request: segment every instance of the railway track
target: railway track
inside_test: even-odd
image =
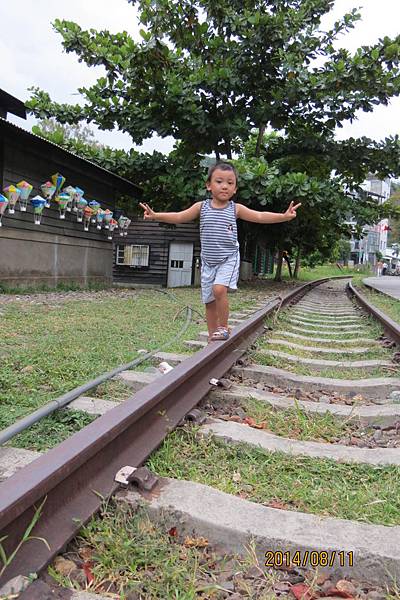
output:
[[[396,348],[388,348],[400,339],[398,325],[383,320],[384,315],[374,313],[389,339],[377,340],[378,329],[364,311],[346,295],[347,280],[339,280],[304,285],[281,299],[274,300],[251,314],[244,312],[232,318],[233,336],[226,342],[206,346],[205,333],[188,345],[203,347],[189,358],[163,354],[157,357],[177,364],[172,371],[159,378],[153,373],[127,371],[119,375],[135,392],[133,397],[118,405],[103,403],[101,407],[92,399],[79,399],[74,406],[102,415],[83,430],[42,456],[20,454],[20,460],[28,463],[0,485],[0,536],[7,556],[15,550],[34,517],[37,506],[43,504],[42,512],[34,530],[36,536],[46,539],[50,548],[37,539],[23,544],[0,580],[0,585],[17,576],[41,571],[99,508],[103,499],[120,488],[113,478],[122,466],[139,467],[187,414],[196,423],[201,435],[262,449],[266,452],[380,468],[399,465],[400,379],[397,364],[391,360]],[[387,584],[400,575],[400,551],[398,547],[398,527],[390,527],[275,508],[218,491],[201,483],[163,478],[156,485],[157,493],[145,493],[139,487],[147,485],[138,475],[139,490],[118,491],[120,501],[135,503],[145,495],[149,511],[156,517],[160,512],[183,515],[186,530],[207,536],[211,543],[222,543],[230,552],[238,551],[251,538],[255,539],[259,557],[267,551],[292,553],[299,552],[301,557],[314,552],[314,564],[302,566],[323,566],[337,578],[350,577],[369,580],[370,585]],[[295,409],[311,419],[326,414],[349,428],[330,442],[295,439],[274,433],[246,412],[249,397],[277,412]],[[326,553],[327,566],[320,562],[321,553]],[[275,323],[273,316],[278,308],[281,313]],[[200,403],[201,413],[191,412]],[[351,287],[350,294],[358,296]]]

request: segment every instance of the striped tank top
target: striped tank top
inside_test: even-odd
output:
[[[203,202],[200,213],[200,227],[201,255],[202,261],[210,265],[216,265],[238,252],[239,246],[237,235],[236,212],[235,202],[231,201],[223,208],[218,209],[211,206],[211,199],[208,199]]]

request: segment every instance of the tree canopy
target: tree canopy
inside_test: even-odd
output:
[[[55,117],[60,124],[94,123],[102,129],[119,129],[129,134],[138,145],[155,133],[162,137],[171,135],[178,141],[175,149],[167,158],[157,152],[152,155],[80,147],[81,153],[91,152],[94,160],[133,179],[145,187],[145,197],[159,208],[177,208],[198,194],[203,179],[202,156],[213,153],[217,158],[237,156],[241,178],[239,190],[240,198],[252,207],[283,211],[290,199],[297,198],[304,203],[296,222],[266,229],[272,244],[282,247],[303,247],[304,251],[330,246],[345,230],[345,215],[356,215],[360,226],[377,221],[389,211],[390,206],[380,207],[365,196],[351,193],[370,171],[383,176],[400,176],[400,144],[398,135],[379,142],[365,138],[336,141],[334,133],[336,128],[356,118],[359,110],[370,112],[379,104],[386,104],[400,93],[400,37],[380,39],[376,44],[363,46],[352,53],[338,46],[338,38],[355,26],[361,15],[353,8],[326,31],[321,30],[321,19],[333,6],[335,0],[127,0],[139,8],[141,42],[135,42],[127,32],[112,34],[108,31],[84,30],[76,23],[57,19],[53,26],[62,35],[65,51],[74,53],[89,66],[103,66],[104,73],[93,86],[79,88],[84,103],[72,105],[55,103],[45,91],[35,89],[27,107],[39,118]],[[279,131],[280,135],[264,135],[271,130]]]

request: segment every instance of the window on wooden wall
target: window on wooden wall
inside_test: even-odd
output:
[[[123,265],[133,267],[145,267],[149,266],[149,252],[150,248],[149,245],[123,245],[125,246],[118,245],[116,249],[116,265]]]

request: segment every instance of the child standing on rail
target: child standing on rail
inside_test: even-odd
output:
[[[231,200],[237,190],[237,173],[233,165],[227,162],[219,162],[209,168],[206,186],[212,197],[204,201],[197,202],[187,209],[179,212],[166,212],[156,213],[146,204],[139,204],[144,211],[144,219],[176,224],[193,221],[200,217],[201,263],[201,282],[202,300],[206,307],[206,317],[208,329],[209,341],[225,340],[229,338],[228,318],[229,314],[228,289],[237,289],[240,260],[236,220],[241,219],[251,222],[268,224],[289,221],[296,217],[296,211],[301,205],[291,202],[285,213],[276,213],[252,210]]]

